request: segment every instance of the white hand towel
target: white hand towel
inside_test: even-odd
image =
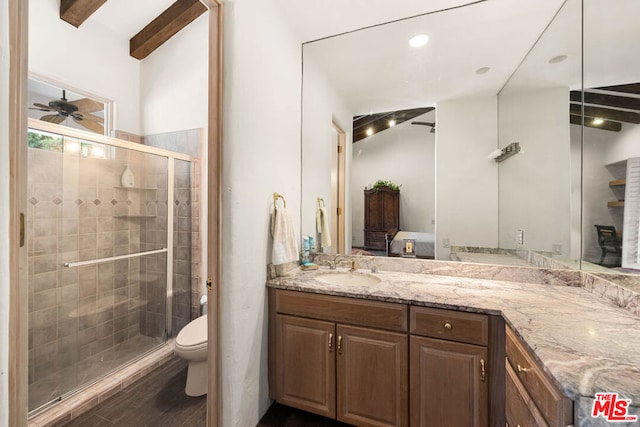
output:
[[[271,232],[273,237],[272,258],[272,264],[279,265],[298,260],[298,249],[297,242],[291,220],[287,212],[286,208],[280,207],[276,207],[273,214],[271,226]]]
[[[320,206],[317,211],[316,218],[317,232],[321,234],[321,244],[322,248],[326,248],[331,246],[331,236],[330,232],[329,219],[326,210],[326,206]]]

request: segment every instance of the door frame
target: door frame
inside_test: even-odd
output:
[[[333,252],[342,255],[345,251],[345,215],[346,167],[346,133],[335,120],[332,123],[332,127],[336,132],[338,136],[337,159],[337,164],[335,165],[337,178],[337,187],[332,189],[332,193],[337,193],[335,197],[338,206],[333,207],[332,217],[336,218],[335,224],[336,224],[335,248]]]
[[[10,243],[9,252],[9,333],[8,375],[9,394],[8,399],[9,412],[8,416],[9,424],[17,426],[27,425],[28,391],[28,323],[27,308],[28,296],[26,282],[26,246],[20,248],[20,217],[26,210],[27,132],[27,115],[28,41],[28,2],[24,0],[8,0],[8,27],[10,52],[8,81],[9,89],[8,127],[9,149],[9,210]],[[222,425],[221,401],[220,339],[219,326],[220,322],[221,250],[222,109],[223,47],[223,11],[222,0],[201,0],[209,10],[209,79],[208,110],[208,193],[207,218],[208,224],[207,243],[207,275],[216,286],[208,289],[209,312],[208,337],[208,352],[209,374],[207,405],[207,425],[211,427]]]

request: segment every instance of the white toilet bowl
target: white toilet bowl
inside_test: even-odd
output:
[[[207,359],[207,315],[204,315],[188,323],[178,334],[175,343],[175,351],[178,356],[189,362],[185,392],[188,396],[201,396],[207,393],[208,368]]]

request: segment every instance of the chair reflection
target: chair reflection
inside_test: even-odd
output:
[[[598,243],[601,249],[601,256],[598,264],[608,267],[620,267],[622,255],[621,242],[614,226],[595,225],[597,232]],[[615,255],[613,264],[604,264],[607,254]]]

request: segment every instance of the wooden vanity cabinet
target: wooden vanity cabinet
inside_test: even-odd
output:
[[[270,391],[272,399],[287,405],[356,425],[387,426],[408,426],[408,362],[407,305],[387,303],[280,290],[270,290],[270,342],[277,344],[270,347]]]
[[[490,426],[504,426],[504,380],[501,361],[504,357],[504,351],[500,351],[500,342],[504,343],[504,326],[500,317],[424,307],[411,306],[410,311],[410,403],[411,425],[424,427],[449,425],[486,427]],[[492,333],[496,338],[491,340]]]
[[[450,426],[505,427],[504,390],[504,322],[502,317],[399,304],[276,289],[269,289],[269,371],[270,397],[280,403],[359,426],[420,426],[429,427]]]
[[[551,381],[536,362],[534,357],[511,329],[506,328],[506,360],[505,364],[507,376],[506,383],[506,415],[507,425],[511,427],[522,426],[535,426],[564,427],[573,424],[573,401],[562,394],[562,393]]]

